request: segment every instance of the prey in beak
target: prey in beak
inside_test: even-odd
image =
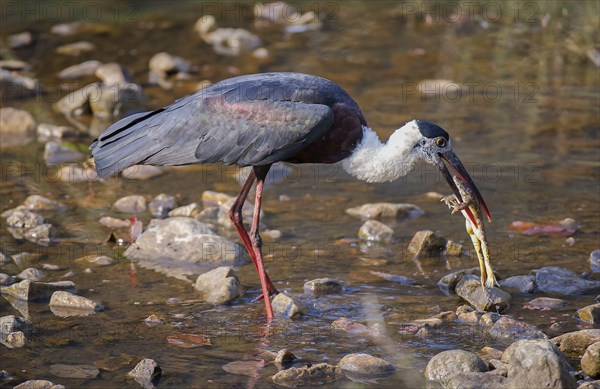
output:
[[[454,169],[458,175],[458,176],[472,194],[479,205],[484,211],[489,221],[491,221],[491,216],[487,206],[481,194],[464,166],[452,149],[439,153],[440,161],[438,167],[446,180],[452,191],[459,201],[463,202],[465,199],[462,198],[460,191],[448,169],[443,161],[444,161]],[[470,220],[476,228],[479,227],[477,219],[473,214],[470,208],[466,208],[465,210]]]

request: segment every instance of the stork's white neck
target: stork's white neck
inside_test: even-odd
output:
[[[363,139],[353,152],[351,156],[342,161],[342,165],[345,171],[359,179],[369,182],[383,182],[396,180],[400,177],[405,175],[410,171],[416,160],[416,155],[412,152],[415,145],[422,136],[415,121],[413,120],[394,132],[390,137],[387,143],[383,144],[379,139],[378,135],[370,128],[363,126]]]

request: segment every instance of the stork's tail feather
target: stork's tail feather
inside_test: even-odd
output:
[[[128,167],[136,164],[148,157],[147,152],[147,148],[143,145],[148,141],[142,129],[148,127],[148,120],[163,111],[165,108],[154,111],[139,113],[127,117],[113,124],[100,135],[90,146],[91,154],[94,159],[97,173],[100,178],[105,178],[121,171]]]

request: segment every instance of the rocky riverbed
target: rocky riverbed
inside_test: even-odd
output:
[[[154,5],[115,9],[101,8],[103,19],[81,13],[76,20],[51,20],[39,1],[39,18],[10,14],[1,40],[0,181],[0,387],[104,387],[275,386],[280,387],[378,385],[388,387],[503,388],[522,387],[600,388],[600,224],[597,134],[598,122],[597,41],[590,40],[598,9],[558,2],[550,6],[535,1],[531,20],[509,9],[497,20],[480,11],[477,18],[444,18],[389,3],[315,3],[313,7],[277,3],[210,8],[193,1],[171,16]],[[217,165],[172,168],[133,166],[114,178],[98,179],[86,146],[110,123],[132,112],[160,107],[224,78],[250,72],[291,70],[318,74],[339,82],[357,99],[370,123],[383,137],[414,116],[441,123],[451,131],[454,147],[473,175],[492,212],[493,222],[486,226],[498,287],[482,289],[476,259],[461,216],[452,216],[439,200],[448,190],[442,179],[423,165],[396,183],[371,185],[354,181],[337,166],[275,166],[269,175],[261,219],[266,267],[279,293],[272,297],[276,320],[267,325],[257,275],[226,215],[248,170]],[[457,91],[471,91],[471,100],[456,98]],[[490,99],[491,85],[505,97]],[[243,210],[245,221],[253,214],[249,203]],[[533,54],[539,61],[523,61]]]

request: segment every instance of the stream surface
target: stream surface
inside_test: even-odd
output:
[[[437,123],[450,132],[455,150],[477,183],[494,219],[486,226],[494,268],[504,278],[545,266],[562,266],[579,273],[590,272],[589,254],[600,246],[600,118],[599,70],[586,55],[570,50],[568,42],[598,41],[598,2],[513,2],[468,13],[464,3],[460,18],[443,1],[425,18],[417,11],[430,9],[420,2],[297,2],[304,12],[314,9],[327,15],[321,30],[286,35],[281,27],[255,28],[247,6],[236,3],[156,2],[79,2],[99,6],[101,16],[87,16],[88,21],[110,25],[109,33],[61,37],[48,33],[54,23],[74,21],[65,12],[58,21],[42,10],[36,15],[13,15],[2,21],[2,37],[25,30],[37,32],[37,44],[14,52],[28,64],[48,93],[33,99],[5,101],[3,105],[28,110],[39,123],[70,124],[50,106],[57,99],[49,87],[61,84],[55,75],[63,68],[90,59],[121,63],[144,88],[147,109],[161,107],[193,91],[200,80],[217,81],[238,74],[272,71],[295,71],[319,75],[339,83],[360,104],[369,124],[384,139],[408,120],[418,118]],[[445,273],[477,266],[477,257],[413,259],[406,249],[415,231],[431,229],[441,236],[470,245],[461,214],[452,215],[442,203],[425,195],[429,191],[449,194],[449,187],[433,167],[419,163],[408,176],[392,183],[368,184],[354,180],[338,166],[290,166],[292,173],[267,187],[263,196],[264,226],[282,231],[281,239],[265,242],[266,267],[277,289],[299,295],[306,280],[330,276],[348,282],[346,293],[313,299],[309,314],[298,320],[279,319],[266,328],[258,278],[251,264],[237,271],[247,293],[230,305],[216,307],[200,301],[191,284],[135,265],[122,256],[123,248],[102,243],[111,232],[97,222],[103,216],[130,217],[112,210],[112,202],[125,195],[140,194],[150,199],[161,193],[176,195],[179,206],[199,201],[206,189],[237,195],[236,169],[219,165],[170,168],[167,174],[145,181],[114,179],[91,183],[65,183],[55,179],[56,168],[45,168],[42,142],[1,151],[0,211],[18,206],[29,194],[41,194],[69,205],[68,211],[48,214],[57,238],[48,248],[12,238],[0,219],[0,251],[11,255],[26,251],[39,255],[30,266],[52,263],[62,267],[61,271],[48,271],[44,281],[57,281],[70,270],[79,294],[102,302],[106,309],[91,316],[62,318],[52,315],[46,302],[27,304],[34,331],[24,348],[1,350],[0,366],[17,380],[46,379],[71,387],[118,387],[130,384],[125,375],[143,357],[157,359],[163,370],[160,387],[270,387],[277,369],[271,363],[244,375],[227,373],[222,367],[232,361],[261,359],[261,351],[286,348],[301,358],[298,364],[327,362],[334,365],[347,353],[364,352],[384,358],[400,367],[394,375],[377,384],[392,387],[424,387],[423,371],[430,357],[444,350],[460,348],[480,354],[483,345],[504,349],[509,343],[488,337],[479,327],[458,323],[445,325],[426,338],[400,333],[404,323],[456,308],[463,303],[455,294],[445,295],[435,284]],[[413,203],[426,210],[424,215],[413,220],[387,221],[399,238],[392,244],[343,243],[340,238],[355,238],[362,221],[345,213],[346,208],[377,202]],[[576,309],[593,303],[595,295],[565,296],[538,293],[534,295],[514,294],[508,313],[548,332],[551,324],[566,320],[573,331],[580,325],[572,318]],[[213,12],[222,26],[245,27],[261,37],[271,57],[264,62],[249,55],[226,57],[216,54],[193,30],[194,21],[206,12]],[[199,73],[166,92],[157,86],[146,86],[149,57],[163,50],[186,59],[199,67]],[[563,237],[525,236],[506,229],[515,220],[555,224],[569,216],[581,224],[570,243]],[[389,338],[385,344],[331,330],[330,323],[343,316],[364,324],[382,323]],[[95,380],[52,377],[50,364],[93,364],[103,369]],[[203,334],[211,339],[213,346],[184,349],[169,346],[165,337],[181,333]],[[96,50],[76,58],[54,53],[57,46],[78,40],[94,42]],[[522,307],[534,297],[564,298],[570,305],[552,311],[532,311]],[[115,258],[117,263],[85,273],[76,258],[101,253]],[[417,89],[422,80],[451,80],[467,86],[459,93],[435,81],[430,88],[439,93],[425,98]],[[402,275],[418,281],[414,287],[383,280],[371,271]],[[0,297],[0,316],[20,313]],[[143,320],[153,313],[166,322],[150,327]],[[336,382],[339,387],[375,386],[343,380]],[[221,227],[218,233],[239,242],[233,230]],[[0,270],[13,275],[21,271],[9,264]],[[147,212],[138,217],[146,226],[152,216]],[[74,82],[80,87],[95,80],[91,77]],[[85,147],[95,137],[89,134],[79,142]]]

